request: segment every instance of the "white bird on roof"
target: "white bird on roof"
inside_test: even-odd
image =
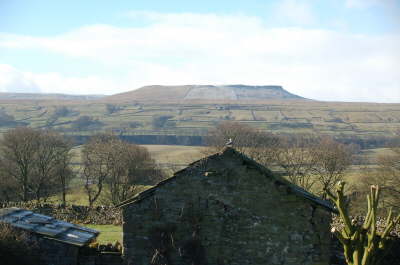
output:
[[[227,141],[225,145],[229,147],[232,147],[233,143],[232,138],[229,138],[228,143]]]

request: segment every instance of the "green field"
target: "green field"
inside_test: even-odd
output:
[[[192,162],[197,160],[203,157],[206,147],[198,146],[167,145],[140,145],[147,149],[160,167],[169,171],[174,171],[178,170]],[[81,145],[75,147],[71,150],[72,154],[72,162],[77,171],[78,170],[81,162],[80,154],[82,147]]]
[[[122,243],[122,226],[112,225],[101,225],[85,224],[84,226],[100,231],[100,235],[97,237],[97,241],[101,244],[114,243],[117,241],[121,243]]]

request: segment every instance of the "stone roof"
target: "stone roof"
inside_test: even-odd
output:
[[[277,185],[283,185],[287,187],[287,191],[292,193],[309,201],[315,205],[320,206],[327,210],[332,212],[337,213],[337,211],[330,202],[331,201],[324,200],[310,193],[298,186],[290,182],[284,178],[276,175],[272,171],[231,147],[225,147],[222,151],[209,156],[196,161],[190,164],[185,168],[174,173],[172,177],[166,179],[160,182],[156,185],[136,195],[129,199],[124,201],[115,207],[123,207],[135,203],[139,202],[153,195],[156,190],[167,183],[173,181],[178,177],[182,177],[183,173],[187,172],[195,167],[219,156],[225,157],[223,156],[237,155],[242,159],[244,164],[257,170],[263,174],[267,177],[273,179]]]
[[[0,222],[7,223],[14,227],[26,230],[30,232],[38,234],[46,238],[77,246],[83,246],[93,241],[98,236],[99,232],[95,230],[59,220],[49,216],[38,214],[28,210],[13,207],[11,208],[6,208],[0,209]]]

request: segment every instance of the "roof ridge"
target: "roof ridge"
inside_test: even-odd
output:
[[[146,198],[150,196],[161,186],[171,181],[175,180],[178,175],[187,170],[201,161],[211,159],[217,156],[226,155],[233,153],[241,157],[247,165],[251,165],[264,174],[269,177],[272,178],[279,184],[287,186],[292,192],[299,196],[319,205],[328,210],[337,213],[337,211],[329,201],[322,199],[298,186],[292,183],[286,179],[273,173],[272,171],[244,154],[229,146],[224,146],[220,151],[208,156],[202,158],[191,163],[186,167],[174,173],[173,176],[161,181],[154,186],[148,189],[137,194],[131,198],[126,200],[115,206],[118,208],[123,207],[132,203],[139,202]]]

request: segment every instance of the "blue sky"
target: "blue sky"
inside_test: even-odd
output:
[[[400,0],[338,0],[224,1],[114,1],[90,0],[82,1],[0,0],[0,91],[15,92],[48,92],[83,94],[111,94],[132,90],[144,85],[161,84],[220,84],[239,83],[259,85],[277,84],[298,95],[321,100],[391,102],[400,102]]]

